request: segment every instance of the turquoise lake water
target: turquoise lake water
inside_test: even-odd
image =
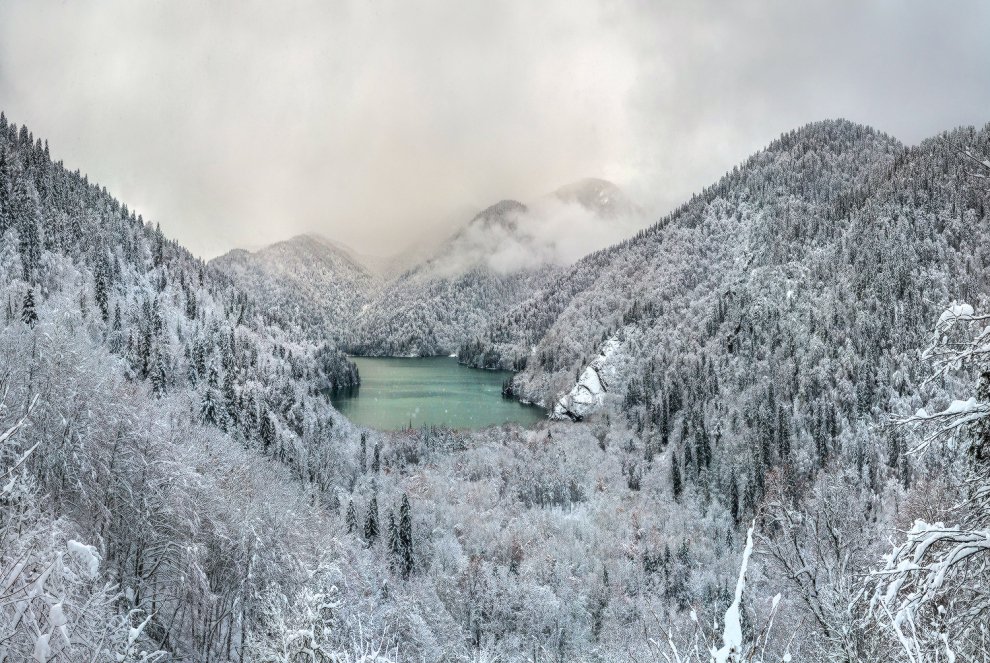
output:
[[[361,385],[357,390],[336,395],[332,398],[333,406],[357,425],[383,430],[397,430],[408,426],[441,425],[453,428],[479,428],[513,422],[526,426],[534,424],[547,416],[543,409],[501,397],[502,382],[512,376],[510,372],[475,369],[458,364],[456,358],[442,357],[418,358],[388,358],[352,357],[359,370]]]

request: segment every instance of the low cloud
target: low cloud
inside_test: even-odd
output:
[[[504,274],[537,269],[546,265],[561,266],[570,265],[591,252],[622,241],[648,223],[646,213],[632,206],[621,214],[605,217],[595,211],[575,202],[564,201],[552,196],[547,196],[531,204],[523,211],[507,215],[504,223],[489,224],[471,223],[440,249],[426,274],[433,276],[455,276],[481,264],[496,272]]]
[[[559,184],[595,173],[621,185],[650,212],[645,223],[668,211],[784,131],[831,116],[874,125],[910,143],[956,125],[990,120],[990,86],[978,84],[990,69],[990,4],[973,0],[950,3],[900,3],[845,0],[724,2],[713,0],[615,3],[605,0],[410,3],[391,0],[302,0],[290,3],[180,0],[166,2],[33,0],[0,3],[0,106],[14,122],[27,123],[71,169],[79,168],[200,255],[208,258],[237,246],[256,247],[303,232],[317,232],[367,253],[389,255],[427,236],[448,234],[472,211],[509,196],[529,200]],[[547,228],[563,261],[582,249],[581,239],[608,232],[571,213],[548,215]]]

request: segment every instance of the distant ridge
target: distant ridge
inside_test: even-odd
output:
[[[255,293],[268,306],[281,311],[312,336],[327,339],[339,345],[347,345],[351,340],[352,322],[380,285],[380,277],[364,265],[361,258],[346,247],[316,234],[304,234],[271,245],[254,252],[234,250],[211,261],[210,265],[226,273],[242,287]]]

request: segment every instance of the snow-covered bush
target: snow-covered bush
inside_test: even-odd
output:
[[[924,354],[935,362],[936,371],[933,378],[942,379],[956,372],[977,376],[976,394],[964,400],[956,400],[930,413],[923,409],[903,422],[922,431],[922,441],[915,450],[920,454],[937,442],[959,449],[964,454],[959,478],[961,499],[953,510],[954,523],[916,521],[899,544],[885,558],[885,565],[872,575],[874,590],[871,607],[874,617],[891,632],[901,646],[901,659],[915,663],[929,661],[986,660],[990,653],[990,537],[990,325],[990,315],[977,315],[969,304],[953,304],[937,319],[932,343]],[[979,330],[969,339],[959,327],[967,328],[975,324]]]

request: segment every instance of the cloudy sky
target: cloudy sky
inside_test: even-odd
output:
[[[52,1],[0,0],[0,110],[50,141],[54,155],[91,176],[201,256],[211,257],[236,246],[255,247],[305,231],[317,231],[368,253],[385,254],[445,232],[499,198],[528,200],[583,176],[613,180],[656,216],[671,208],[783,132],[814,120],[838,116],[873,125],[911,143],[953,126],[990,122],[990,2],[616,2],[573,0],[536,2],[361,0],[353,2]]]

